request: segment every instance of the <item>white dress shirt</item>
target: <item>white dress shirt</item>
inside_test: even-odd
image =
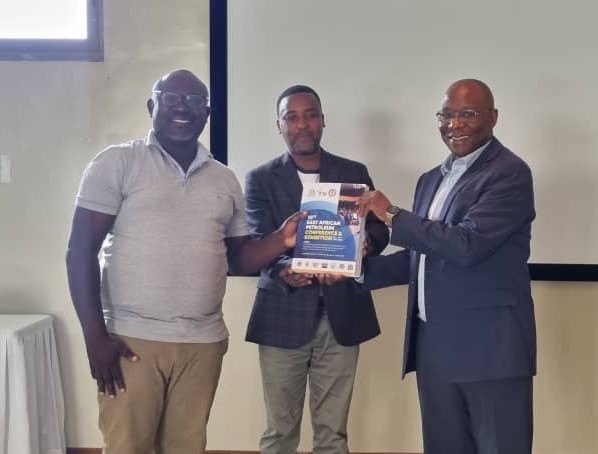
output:
[[[488,142],[471,153],[461,158],[456,158],[451,154],[442,164],[440,168],[443,178],[435,194],[427,214],[427,218],[431,220],[438,220],[447,197],[454,186],[465,172],[476,160],[488,144]],[[418,272],[418,317],[423,321],[427,321],[425,305],[425,271],[426,255],[422,253],[420,257]]]

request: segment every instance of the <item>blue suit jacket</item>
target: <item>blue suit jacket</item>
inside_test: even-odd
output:
[[[415,370],[415,342],[417,334],[417,297],[419,254],[426,253],[425,278],[425,301],[428,332],[436,346],[435,360],[449,379],[456,381],[475,381],[534,375],[536,370],[536,339],[534,313],[527,262],[530,250],[531,223],[535,216],[531,171],[528,166],[495,138],[460,179],[449,194],[437,221],[426,220],[429,207],[442,178],[439,166],[421,176],[416,187],[413,212],[402,210],[393,222],[391,243],[407,248],[393,255],[366,258],[365,289],[371,289],[409,283],[409,290],[404,348],[403,374]]]
[[[282,268],[290,264],[293,251],[289,251],[268,267],[262,270],[258,284],[258,288],[247,329],[246,340],[260,344],[288,348],[297,348],[309,342],[313,337],[318,319],[319,284],[315,283],[309,286],[298,288],[289,287],[278,275]],[[288,216],[300,209],[302,186],[291,158],[286,153],[253,170],[247,175],[245,191],[247,220],[255,237],[262,237],[276,230]],[[330,286],[323,286],[323,299],[330,324],[337,342],[346,346],[358,344],[379,334],[380,330],[370,292],[359,293],[356,289],[351,278]],[[331,182],[365,183],[374,188],[366,167],[362,164],[322,151],[320,181]],[[387,246],[389,234],[387,227],[374,217],[369,217],[366,223],[366,230],[376,255]]]

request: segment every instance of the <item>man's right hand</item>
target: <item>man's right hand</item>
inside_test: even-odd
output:
[[[86,338],[86,346],[92,377],[97,381],[98,391],[101,395],[106,393],[112,398],[116,397],[116,390],[125,391],[126,387],[120,364],[120,358],[122,357],[132,362],[138,361],[139,357],[133,353],[125,343],[117,337],[109,334],[104,334]]]
[[[286,284],[292,287],[300,287],[307,286],[312,284],[314,278],[314,274],[304,273],[298,273],[294,271],[288,266],[283,268],[279,274],[279,275],[283,280]]]

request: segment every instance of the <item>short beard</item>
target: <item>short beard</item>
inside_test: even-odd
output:
[[[305,156],[310,156],[318,153],[320,149],[319,147],[314,147],[314,148],[307,150],[299,150],[293,149],[295,150],[290,150],[290,153],[294,155]]]

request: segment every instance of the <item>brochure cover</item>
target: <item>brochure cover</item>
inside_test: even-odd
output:
[[[301,202],[301,210],[309,212],[307,216],[299,222],[297,230],[297,240],[291,267],[294,271],[313,273],[330,273],[341,274],[354,277],[361,274],[362,245],[365,234],[365,219],[358,217],[356,202],[363,193],[368,190],[368,186],[364,184],[336,183],[314,183],[304,185]]]

